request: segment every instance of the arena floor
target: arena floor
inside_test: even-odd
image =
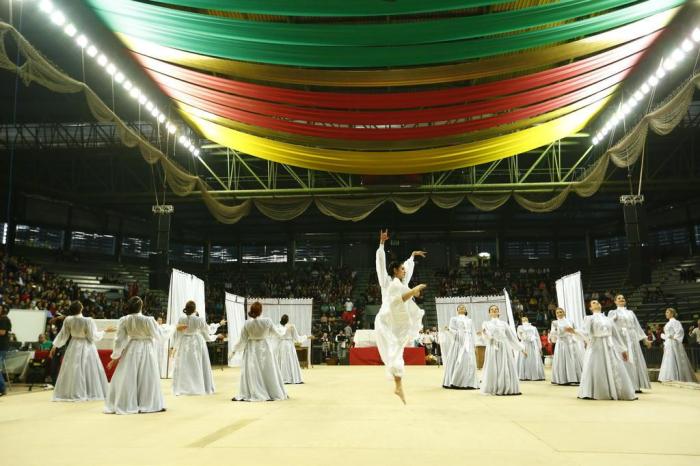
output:
[[[101,414],[102,403],[50,403],[51,392],[16,387],[10,396],[0,398],[0,447],[2,464],[14,466],[149,465],[338,465],[453,465],[476,464],[499,465],[635,465],[700,465],[700,390],[653,384],[653,390],[633,402],[584,401],[576,399],[576,387],[556,387],[547,382],[522,383],[522,397],[485,397],[474,391],[453,391],[440,388],[442,369],[435,367],[408,367],[405,387],[408,403],[406,407],[395,397],[381,367],[318,367],[303,371],[307,384],[288,387],[291,399],[285,402],[243,403],[230,401],[237,385],[238,369],[214,370],[218,394],[207,397],[175,397],[170,394],[170,381],[163,382],[168,412],[156,414],[123,416]]]

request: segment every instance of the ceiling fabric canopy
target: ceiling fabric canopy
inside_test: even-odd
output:
[[[551,143],[581,131],[612,98],[680,8],[684,0],[522,0],[517,2],[452,0],[384,2],[369,1],[205,0],[86,0],[100,18],[114,31],[183,117],[202,136],[222,146],[267,160],[294,166],[343,173],[386,175],[421,173],[466,167],[510,157]]]
[[[502,26],[509,22],[499,17],[507,12],[484,15],[445,20],[370,24],[307,24],[243,21],[176,10],[128,0],[87,0],[112,30],[181,50],[222,58],[282,65],[335,68],[360,68],[420,65],[460,61],[513,52],[556,43],[618,27],[682,4],[685,0],[651,0],[573,21],[542,28],[539,13],[528,16],[529,20],[511,28]],[[564,2],[563,11],[575,11],[568,14],[554,15],[543,23],[560,22],[578,17],[579,3],[587,3],[588,7],[583,14],[587,15],[631,2],[627,0],[593,0],[582,2]],[[506,35],[501,33],[526,28],[535,28]],[[499,18],[485,23],[482,16]]]

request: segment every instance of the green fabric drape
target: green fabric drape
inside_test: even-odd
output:
[[[107,19],[108,23],[122,25],[127,21],[149,31],[176,31],[210,38],[214,40],[226,39],[269,44],[333,46],[382,46],[424,44],[460,40],[510,32],[565,21],[634,3],[638,0],[570,0],[522,9],[481,15],[403,22],[384,22],[367,24],[293,23],[250,21],[196,13],[146,4],[131,0],[88,0],[89,4]]]
[[[371,0],[260,0],[154,0],[159,3],[202,9],[208,9],[233,12],[293,16],[347,17],[354,16],[379,16],[412,14],[447,11],[464,9],[508,3],[513,0],[409,0],[393,1]]]
[[[683,4],[683,0],[650,0],[604,14],[544,29],[535,30],[513,35],[443,42],[445,26],[437,26],[438,21],[399,23],[389,23],[382,25],[333,25],[273,23],[242,21],[178,11],[130,1],[87,0],[111,29],[154,43],[199,54],[252,62],[317,67],[369,67],[402,66],[451,62],[506,53],[555,43],[617,27]],[[247,37],[242,29],[260,28],[269,27],[269,39],[277,42],[263,42]],[[401,33],[382,34],[360,33],[363,27],[387,27],[407,28]],[[435,42],[418,44],[386,45],[380,42],[385,39],[390,44],[403,43],[403,35],[425,39],[438,38]],[[292,28],[297,28],[318,44],[294,44]],[[220,21],[229,24],[228,33],[220,28],[212,30],[211,25]],[[482,22],[492,14],[457,19]],[[620,3],[626,0],[605,0],[601,2],[589,2],[596,5]],[[417,29],[434,23],[431,29],[420,35]],[[453,34],[470,35],[459,31],[471,29],[462,25]],[[356,41],[356,45],[338,45],[352,40]],[[374,43],[378,46],[361,45]]]

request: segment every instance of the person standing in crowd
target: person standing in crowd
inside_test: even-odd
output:
[[[165,405],[160,385],[157,342],[161,337],[161,332],[154,318],[142,314],[143,301],[137,295],[127,300],[126,315],[119,319],[114,347],[108,369],[118,365],[113,375],[106,400],[104,412],[110,414],[129,414],[159,412],[165,411]]]
[[[521,324],[517,329],[517,334],[527,354],[518,358],[518,375],[520,380],[537,381],[544,380],[544,368],[542,358],[542,346],[540,336],[537,328],[530,324],[528,317],[522,317]]]
[[[669,308],[665,310],[665,315],[668,320],[660,337],[664,340],[664,352],[658,378],[660,382],[672,381],[691,382],[698,382],[682,343],[685,332],[677,318],[677,311],[673,308]]]
[[[388,231],[380,231],[380,243],[376,253],[376,269],[382,296],[382,304],[375,320],[375,332],[378,349],[388,375],[393,378],[395,385],[394,393],[406,404],[402,381],[404,374],[403,350],[406,345],[419,331],[422,325],[423,310],[419,308],[413,299],[417,296],[427,287],[423,283],[409,290],[408,286],[414,269],[414,257],[418,255],[425,257],[425,251],[414,251],[409,259],[402,264],[395,262],[390,265],[388,274],[386,266],[386,259],[383,245],[385,241],[389,239]]]
[[[256,301],[252,304],[248,313],[250,318],[245,323],[242,329],[239,341],[234,348],[230,356],[237,352],[243,352],[241,365],[239,393],[232,401],[275,401],[288,399],[278,362],[270,347],[267,338],[275,336],[283,337],[270,318],[260,317],[263,311],[262,304]]]
[[[50,360],[50,368],[49,368],[51,380],[51,386],[46,386],[49,388],[56,385],[61,365],[66,347],[64,346],[57,349],[54,356]],[[60,311],[57,311],[56,316],[49,320],[49,324],[54,330],[54,335],[58,335],[62,328],[66,315]]]
[[[6,307],[0,304],[0,396],[6,395],[7,390],[5,381],[2,372],[5,368],[5,359],[10,346],[10,333],[12,329],[12,324],[7,314],[8,314]]]
[[[279,366],[284,384],[303,384],[301,373],[301,369],[296,350],[295,343],[301,343],[308,337],[300,336],[294,324],[290,323],[288,315],[285,314],[281,316],[280,325],[281,341],[277,353]]]
[[[698,319],[697,324],[697,326],[693,327],[690,328],[688,333],[689,337],[689,344],[697,346],[700,346],[700,319]]]
[[[471,320],[467,315],[467,310],[465,304],[460,304],[457,308],[457,315],[451,318],[445,336],[451,340],[448,346],[449,350],[446,354],[445,369],[442,386],[448,389],[479,389],[479,384],[476,363],[475,347],[476,333]]]
[[[615,302],[617,308],[608,312],[608,316],[613,321],[626,343],[629,359],[624,366],[627,371],[633,383],[636,392],[640,394],[642,389],[651,389],[646,363],[639,342],[643,342],[648,349],[651,345],[634,312],[626,308],[626,300],[623,294],[619,294],[615,296]]]
[[[494,305],[489,307],[489,320],[484,322],[480,334],[486,342],[486,348],[482,378],[480,390],[482,394],[491,395],[520,395],[518,371],[515,363],[513,351],[520,351],[527,357],[527,351],[520,342],[510,326],[499,318],[500,312],[498,306]]]
[[[209,395],[215,392],[210,360],[206,342],[216,340],[209,335],[209,327],[203,318],[196,315],[196,303],[190,300],[186,304],[183,311],[186,315],[179,318],[174,340],[173,379],[173,392],[176,396],[181,395]]]
[[[575,333],[570,333],[569,329],[575,330],[575,326],[572,321],[567,318],[565,312],[562,308],[556,308],[556,320],[552,322],[549,338],[552,343],[555,344],[552,368],[552,384],[563,385],[575,385],[579,384],[581,377],[583,360],[582,353],[582,345],[577,341]]]
[[[104,400],[108,390],[108,381],[95,344],[103,338],[105,332],[115,332],[114,328],[108,328],[103,332],[98,331],[93,318],[82,316],[83,304],[78,300],[72,302],[68,310],[68,315],[64,321],[61,330],[57,336],[49,353],[50,358],[55,357],[57,349],[67,345],[52,397],[52,401],[81,401]]]
[[[627,343],[618,330],[613,320],[602,313],[600,303],[596,300],[591,300],[590,305],[591,315],[585,317],[582,329],[566,328],[566,332],[572,334],[578,333],[586,339],[587,346],[578,393],[578,398],[584,399],[607,400],[637,400],[633,383],[625,366],[629,356],[627,352]]]

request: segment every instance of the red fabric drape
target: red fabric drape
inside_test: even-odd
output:
[[[430,138],[458,134],[505,124],[551,111],[578,101],[583,104],[592,103],[609,94],[609,88],[622,81],[631,70],[630,68],[611,77],[578,91],[537,104],[491,117],[478,119],[452,124],[443,124],[431,126],[393,128],[380,128],[340,127],[299,123],[238,110],[204,100],[170,89],[163,89],[171,97],[219,116],[243,123],[289,133],[327,138],[369,140],[393,140]]]
[[[498,113],[560,97],[570,93],[574,93],[633,67],[640,58],[643,52],[639,52],[621,60],[582,75],[559,82],[546,87],[533,89],[528,91],[491,100],[444,107],[434,107],[412,110],[395,110],[351,111],[305,108],[261,101],[233,95],[191,84],[152,71],[148,72],[167,94],[195,107],[221,116],[229,115],[237,115],[237,111],[247,112],[298,121],[355,125],[373,125],[412,124],[451,120]],[[232,116],[228,118],[243,121],[241,116]]]
[[[469,101],[485,99],[519,92],[551,84],[583,74],[615,62],[644,50],[657,38],[660,32],[656,32],[594,56],[552,69],[525,76],[471,86],[425,91],[382,93],[321,92],[281,88],[238,81],[191,70],[135,53],[135,57],[145,68],[201,87],[264,101],[293,105],[335,109],[400,109],[430,107],[459,104]]]

